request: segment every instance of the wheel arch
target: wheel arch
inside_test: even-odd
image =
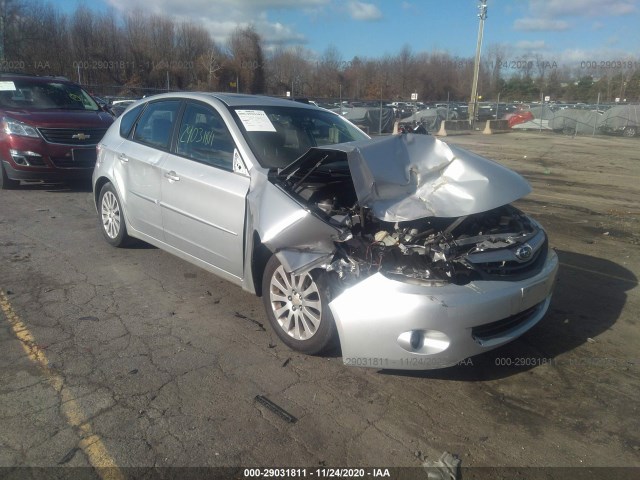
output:
[[[100,176],[96,181],[94,185],[93,195],[94,199],[94,205],[97,212],[99,208],[98,202],[99,202],[100,193],[105,184],[109,183],[113,184],[109,178],[104,176]]]
[[[251,257],[251,273],[255,292],[258,297],[262,297],[262,280],[267,263],[274,252],[271,251],[267,246],[262,243],[259,233],[256,231],[253,232],[253,249]]]

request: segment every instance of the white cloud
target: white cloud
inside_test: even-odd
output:
[[[543,50],[547,48],[544,40],[539,40],[531,41],[527,40],[523,40],[516,43],[516,48],[523,50]]]
[[[521,31],[563,31],[568,29],[569,25],[567,21],[542,18],[524,18],[518,19],[514,22],[514,29]]]
[[[269,20],[268,11],[293,9],[305,12],[318,11],[331,5],[331,0],[155,0],[151,2],[144,0],[107,0],[107,2],[119,11],[126,12],[138,9],[146,13],[166,15],[177,21],[192,21],[202,24],[210,33],[213,39],[218,43],[225,43],[233,31],[239,26],[253,25],[261,36],[267,48],[280,45],[299,45],[306,44],[307,40],[304,34],[296,30],[295,26]]]
[[[595,49],[566,49],[554,55],[553,59],[558,65],[573,68],[579,68],[583,70],[588,74],[617,73],[618,75],[622,72],[628,72],[629,70],[610,68],[612,69],[599,69],[600,65],[616,64],[618,62],[638,62],[640,59],[637,55],[631,55],[628,51],[607,47]]]
[[[382,18],[382,14],[378,7],[372,4],[353,0],[348,3],[348,9],[350,14],[353,19],[363,21],[370,21],[377,20]]]
[[[636,0],[530,0],[529,9],[531,13],[541,17],[547,18],[561,16],[599,16],[599,17],[624,15],[632,13],[636,11]]]
[[[561,31],[568,30],[571,25],[562,18],[568,18],[574,21],[582,17],[595,17],[602,18],[606,17],[628,15],[637,12],[637,0],[529,0],[528,8],[530,16],[518,19],[514,22],[513,29],[523,31]],[[602,23],[599,21],[595,21],[595,25]]]
[[[617,35],[612,35],[606,39],[605,45],[608,47],[611,47],[620,43],[621,38]]]

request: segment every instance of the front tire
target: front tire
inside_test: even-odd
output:
[[[265,268],[262,285],[262,298],[271,326],[282,341],[291,348],[306,354],[314,355],[319,354],[333,347],[337,340],[337,330],[328,305],[328,289],[326,272],[314,271],[297,276],[286,272],[274,254],[270,259]]]
[[[637,131],[636,127],[628,127],[623,130],[623,136],[629,137],[633,137],[636,136],[637,132]]]
[[[124,214],[122,209],[120,200],[115,189],[111,183],[106,183],[102,188],[100,192],[98,204],[98,210],[102,234],[108,243],[116,247],[121,247],[125,246],[130,242],[130,238],[127,233]]]

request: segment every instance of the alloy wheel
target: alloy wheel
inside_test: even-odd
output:
[[[270,303],[275,318],[279,325],[286,334],[297,340],[306,340],[313,336],[319,328],[322,316],[322,308],[319,289],[317,284],[309,272],[299,276],[286,273],[281,264],[273,274],[270,281]]]
[[[102,225],[107,236],[112,239],[116,239],[120,231],[121,225],[121,215],[119,203],[115,195],[110,191],[106,191],[102,197],[101,208]]]

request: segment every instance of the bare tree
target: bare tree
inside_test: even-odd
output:
[[[290,91],[292,95],[305,95],[305,90],[309,85],[312,68],[311,62],[307,59],[311,57],[310,53],[306,51],[301,47],[287,49],[279,48],[268,57],[266,74],[268,79],[267,84],[268,91],[281,95],[286,91]]]
[[[0,61],[11,60],[16,60],[20,58],[21,48],[27,31],[22,28],[26,13],[23,3],[18,0],[3,0],[0,4]]]
[[[394,85],[396,89],[396,96],[399,98],[409,98],[410,91],[417,87],[415,84],[415,77],[415,60],[409,44],[405,44],[394,59]],[[409,84],[413,82],[413,86]]]
[[[504,66],[508,66],[509,51],[510,51],[508,46],[504,44],[491,44],[487,50],[487,62],[485,63],[485,67],[490,74],[488,94],[497,95],[502,90],[503,84],[503,73],[505,70]]]
[[[122,33],[127,48],[130,53],[131,63],[133,71],[127,82],[129,86],[140,86],[147,83],[151,72],[154,66],[151,55],[153,42],[149,35],[150,29],[150,23],[148,18],[142,10],[137,9],[127,14],[124,18]]]
[[[320,56],[315,73],[316,77],[313,82],[316,87],[316,90],[320,96],[338,98],[343,80],[342,69],[344,63],[341,55],[336,45],[330,44]]]
[[[235,71],[236,77],[236,81],[240,83],[237,88],[244,92],[251,93],[264,93],[265,89],[265,68],[261,38],[253,26],[248,26],[243,28],[238,27],[231,36],[229,43],[229,50],[233,60],[232,67]]]
[[[203,69],[206,79],[206,89],[212,89],[217,90],[219,87],[220,74],[228,60],[228,59],[217,45],[212,40],[210,46],[207,52],[201,55],[198,61],[198,65]]]
[[[208,33],[202,26],[189,22],[182,22],[176,27],[175,46],[176,57],[172,64],[170,69],[176,77],[179,88],[185,88],[191,84],[197,83],[198,64],[200,59],[210,51],[212,46],[212,41]]]

